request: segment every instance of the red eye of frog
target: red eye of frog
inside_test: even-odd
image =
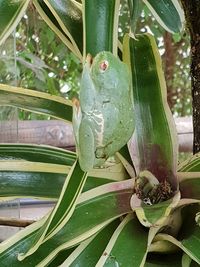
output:
[[[108,68],[109,64],[107,60],[105,60],[101,62],[100,65],[100,70],[104,72],[107,68]]]

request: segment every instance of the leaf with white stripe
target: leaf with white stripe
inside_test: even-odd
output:
[[[77,200],[81,192],[87,177],[87,173],[83,172],[80,167],[78,161],[76,161],[70,171],[67,177],[62,189],[61,194],[55,207],[50,215],[47,219],[44,224],[40,229],[29,249],[19,256],[21,260],[35,252],[43,242],[44,242],[56,234],[59,230],[63,228],[72,215],[74,211]]]
[[[2,45],[2,44],[6,39],[13,31],[14,30],[24,14],[30,1],[31,0],[20,0],[16,1],[8,0],[1,0],[0,3],[0,45]]]
[[[166,30],[173,33],[177,33],[181,31],[183,28],[184,18],[184,14],[182,9],[178,1],[179,0],[161,0],[157,1],[153,0],[143,0],[143,1],[147,6],[154,16],[161,26]]]
[[[48,115],[53,117],[71,122],[72,120],[72,106],[71,101],[65,99],[61,97],[55,96],[49,94],[28,89],[25,89],[18,87],[11,86],[3,84],[0,84],[0,105],[5,106],[11,106],[16,107],[33,112]]]
[[[26,258],[22,261],[18,261],[18,254],[28,250],[38,233],[38,229],[42,226],[46,218],[29,226],[4,242],[0,244],[0,266],[5,267],[9,265],[17,267],[26,266],[38,266],[36,265],[44,266],[53,260],[60,251],[73,247],[95,234],[115,219],[127,213],[131,212],[130,204],[130,199],[133,189],[133,180],[127,180],[125,181],[113,183],[96,188],[82,194],[72,216],[62,229],[48,240],[41,244],[41,245],[35,253]]]

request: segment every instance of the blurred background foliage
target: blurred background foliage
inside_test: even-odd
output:
[[[33,5],[29,5],[29,8],[13,34],[0,48],[0,82],[45,92],[55,95],[59,95],[70,99],[78,93],[81,73],[82,68],[81,63],[56,36],[53,32],[40,17]],[[175,117],[191,115],[191,97],[190,84],[189,35],[184,32],[180,34],[171,34],[162,29],[151,14],[146,6],[143,5],[140,17],[137,24],[136,33],[143,32],[150,32],[154,34],[163,60],[163,67],[166,79],[169,105]],[[127,0],[123,0],[121,3],[119,27],[119,37],[123,36],[125,32],[129,32],[128,23],[129,12],[127,2]],[[19,119],[44,119],[44,116],[30,113],[23,111],[19,111]]]

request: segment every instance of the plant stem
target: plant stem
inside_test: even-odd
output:
[[[117,55],[118,26],[118,18],[119,6],[120,0],[84,0],[84,12],[83,16],[84,26],[84,58],[89,53],[94,57],[98,52],[105,51],[109,51]]]

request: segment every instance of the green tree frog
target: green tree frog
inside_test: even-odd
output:
[[[80,165],[83,171],[88,171],[95,167],[100,166],[111,156],[126,144],[132,135],[134,128],[134,118],[133,101],[130,76],[128,66],[122,62],[110,52],[103,51],[97,54],[95,58],[92,58],[90,54],[86,58],[84,66],[80,85],[79,100],[73,101],[73,125]]]

